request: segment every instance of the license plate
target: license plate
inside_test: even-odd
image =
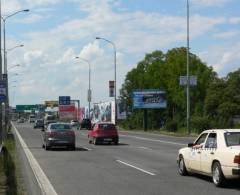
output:
[[[68,141],[58,141],[58,143],[68,143]]]
[[[110,138],[105,138],[104,141],[112,141],[112,139]]]

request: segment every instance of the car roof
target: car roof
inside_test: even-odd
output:
[[[98,122],[95,124],[109,124],[116,125],[114,123],[110,122]]]
[[[209,129],[211,130],[206,130],[201,133],[213,133],[222,132],[220,133],[229,132],[240,132],[240,129]]]

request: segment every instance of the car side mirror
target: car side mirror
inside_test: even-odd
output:
[[[194,143],[188,143],[188,147],[193,147],[194,145]]]

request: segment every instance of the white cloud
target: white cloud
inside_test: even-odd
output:
[[[18,20],[19,23],[23,23],[28,24],[35,23],[47,18],[49,16],[45,16],[37,14],[30,14],[29,16],[21,20]]]
[[[214,37],[216,38],[223,39],[227,39],[238,36],[239,38],[240,32],[239,30],[231,30],[233,31],[228,31],[215,34]]]
[[[235,24],[240,24],[240,17],[231,17],[229,20],[230,23]]]
[[[27,98],[25,93],[33,94],[26,100],[30,101],[33,95],[36,99],[56,99],[58,95],[62,95],[67,94],[77,98],[82,98],[83,104],[86,104],[86,96],[88,77],[88,72],[87,65],[73,60],[76,54],[90,61],[92,70],[92,84],[94,97],[93,101],[108,100],[108,81],[113,79],[114,72],[113,59],[113,53],[111,45],[101,41],[94,41],[96,36],[102,36],[116,43],[117,51],[118,89],[120,87],[125,75],[145,54],[157,49],[163,50],[168,48],[173,45],[185,44],[186,36],[186,20],[185,16],[164,15],[160,13],[152,13],[140,11],[132,12],[113,12],[112,1],[106,0],[67,0],[77,3],[81,11],[85,12],[83,16],[68,21],[58,25],[51,29],[40,31],[32,32],[25,34],[26,47],[24,47],[24,56],[15,57],[11,62],[18,60],[28,66],[25,70],[24,80],[28,81],[35,80],[39,83],[29,83],[33,86],[28,86],[29,84],[25,82],[19,93],[19,97]],[[219,24],[224,24],[227,20],[222,17],[207,17],[194,14],[191,18],[191,40],[196,40],[203,35],[216,28]],[[211,64],[221,63],[221,67],[216,65],[217,70],[222,71],[231,61],[232,55],[228,56],[216,62],[217,57],[221,58],[225,52],[224,50],[218,50],[213,56],[205,54],[203,59],[207,59]],[[39,9],[43,6],[50,5],[61,1],[34,1],[31,5]],[[118,3],[113,6],[120,6]]]
[[[216,6],[222,6],[226,4],[231,2],[233,0],[191,0],[190,2],[194,5],[207,7]]]

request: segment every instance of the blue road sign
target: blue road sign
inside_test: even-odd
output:
[[[59,96],[59,105],[70,105],[71,104],[71,100],[70,96]]]
[[[5,102],[6,101],[7,89],[6,90],[7,86],[6,88],[7,84],[6,86],[6,80],[0,80],[0,102]]]

